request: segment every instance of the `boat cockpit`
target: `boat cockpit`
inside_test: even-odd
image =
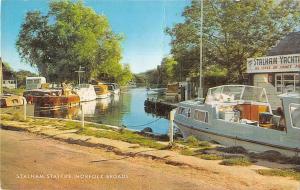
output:
[[[215,110],[214,119],[217,119],[229,122],[252,125],[253,126],[283,131],[287,131],[286,125],[286,121],[285,117],[291,117],[291,110],[285,113],[282,107],[276,110],[277,115],[273,114],[270,104],[269,104],[266,92],[264,88],[252,86],[244,85],[224,85],[209,89],[203,105],[202,101],[195,100],[193,101],[187,101],[181,106],[177,109],[177,113],[196,120],[199,120],[197,114],[202,113],[202,112],[207,114],[205,115],[202,114],[204,118],[208,118],[208,115],[210,111],[206,110],[207,106],[211,107]],[[193,105],[202,107],[200,109],[196,107],[195,109],[187,108]],[[299,103],[297,108],[293,108],[293,110],[299,110]],[[204,121],[203,118],[199,121]],[[207,119],[205,121],[208,122]]]

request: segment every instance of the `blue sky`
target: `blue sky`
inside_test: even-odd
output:
[[[92,8],[99,14],[104,14],[109,20],[112,28],[114,32],[123,34],[126,39],[122,42],[123,54],[122,63],[129,63],[133,72],[136,73],[155,68],[159,65],[163,56],[168,55],[170,50],[169,42],[171,38],[164,33],[164,29],[184,20],[181,15],[185,6],[189,4],[190,0],[84,0],[85,5]],[[1,56],[4,61],[9,63],[14,70],[18,70],[22,69],[35,71],[35,69],[24,63],[22,63],[15,47],[15,43],[22,23],[23,22],[27,11],[34,10],[40,10],[45,14],[48,10],[48,1],[44,0],[1,0]]]

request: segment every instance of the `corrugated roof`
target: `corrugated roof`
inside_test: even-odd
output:
[[[300,31],[298,32],[294,32],[290,33],[277,44],[278,45],[272,48],[268,51],[268,56],[283,55],[292,54],[296,54],[300,53]]]

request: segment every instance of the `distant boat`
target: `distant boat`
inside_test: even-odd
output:
[[[227,146],[232,146],[239,145],[251,150],[259,152],[269,150],[275,150],[287,155],[294,156],[299,153],[300,149],[300,94],[288,94],[281,96],[283,105],[282,115],[278,116],[273,114],[264,88],[244,85],[224,85],[209,89],[205,101],[203,99],[180,102],[177,109],[174,120],[175,124],[182,133],[184,138],[192,135],[204,140],[213,140]]]
[[[5,108],[19,106],[24,105],[24,101],[22,96],[15,95],[11,94],[4,94],[0,96],[0,108]]]
[[[119,94],[120,93],[120,89],[118,85],[119,84],[113,83],[103,83],[108,86],[108,88],[109,92],[113,95]]]
[[[89,84],[79,84],[79,85],[75,87],[74,91],[77,93],[80,98],[81,103],[82,102],[95,100],[96,98],[96,93],[93,85]]]
[[[104,99],[109,98],[111,94],[108,89],[108,86],[104,84],[98,83],[100,84],[94,85],[94,87],[96,94],[96,98],[99,99]]]
[[[127,86],[129,88],[136,88],[137,86],[135,82],[129,82]]]
[[[62,88],[58,89],[40,89],[26,90],[23,94],[29,104],[35,104],[36,107],[40,109],[58,109],[66,107],[70,107],[78,105],[80,101],[80,98],[75,92],[68,88]]]

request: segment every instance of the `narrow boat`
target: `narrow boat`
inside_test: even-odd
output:
[[[100,84],[100,83],[96,85],[94,85],[94,87],[96,94],[96,98],[98,99],[102,99],[109,98],[111,94],[108,89],[108,86],[104,84]]]
[[[58,109],[62,108],[75,106],[79,104],[80,100],[79,96],[73,91],[70,89],[66,88],[62,88],[60,89],[39,89],[29,90],[24,92],[23,95],[26,99],[28,103],[33,104],[35,104],[36,109]]]
[[[181,132],[184,138],[192,135],[202,140],[215,141],[226,146],[242,146],[250,150],[259,152],[269,150],[276,150],[286,155],[293,156],[299,154],[300,150],[300,94],[285,94],[281,96],[283,108],[278,108],[277,112],[281,115],[273,114],[264,88],[244,85],[225,85],[212,88],[210,88],[205,99],[192,100],[180,102],[175,114],[174,122]]]
[[[24,101],[22,96],[20,96],[12,94],[4,94],[0,96],[0,108],[6,108],[11,107],[20,106],[24,105]]]
[[[80,85],[76,86],[74,90],[79,97],[80,97],[80,101],[82,102],[95,100],[96,98],[96,93],[93,85],[89,84],[78,84]]]

